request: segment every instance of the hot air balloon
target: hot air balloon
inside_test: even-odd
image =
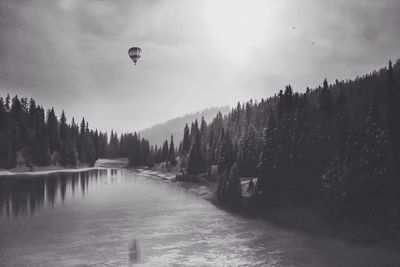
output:
[[[135,65],[136,65],[136,63],[141,56],[141,54],[142,50],[138,47],[133,47],[129,49],[128,52],[129,57],[131,58]]]

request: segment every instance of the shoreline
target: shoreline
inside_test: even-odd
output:
[[[14,170],[5,170],[1,169],[0,172],[0,178],[6,176],[29,176],[44,175],[56,173],[66,173],[79,172],[92,170],[101,169],[107,169],[104,167],[89,167],[85,166],[85,167],[81,166],[72,168],[57,166],[52,166],[49,168],[41,168],[37,170],[38,169],[24,171]]]
[[[168,170],[157,167],[149,168],[136,168],[128,168],[136,172],[146,176],[155,178],[172,183],[175,183],[191,192],[199,197],[209,201],[213,204],[223,209],[229,210],[219,205],[218,204],[216,195],[218,184],[218,182],[214,181],[208,181],[205,177],[201,175],[197,177],[197,182],[177,180],[177,177],[180,173],[177,168],[172,168]],[[240,213],[244,214],[249,212],[244,208],[251,203],[253,198],[252,193],[247,192],[248,186],[251,179],[256,182],[258,178],[250,177],[241,177],[242,193],[243,201],[242,207],[240,207],[236,213]]]
[[[252,204],[252,201],[243,188],[247,188],[248,179],[242,180],[242,194],[243,198],[241,208],[234,210],[218,205],[216,198],[216,192],[218,183],[205,181],[195,182],[175,181],[175,173],[171,172],[163,172],[156,170],[136,168],[131,168],[136,172],[151,177],[155,177],[160,180],[168,182],[175,183],[193,193],[199,197],[208,201],[219,208],[245,218],[265,221],[285,228],[308,233],[318,236],[327,236],[353,243],[357,243],[368,246],[382,246],[396,251],[400,251],[400,242],[399,237],[393,236],[390,238],[387,233],[374,229],[370,226],[353,223],[349,221],[344,221],[335,223],[325,219],[318,213],[304,207],[284,207],[286,206],[272,208],[268,210],[264,210],[257,206]]]
[[[37,167],[37,169],[32,171],[28,170],[19,171],[11,170],[0,170],[0,178],[8,176],[28,176],[43,175],[55,173],[79,172],[99,169],[118,168],[128,169],[134,172],[159,181],[167,182],[176,184],[194,195],[207,201],[221,209],[234,213],[245,218],[264,221],[278,225],[285,228],[291,229],[321,236],[329,236],[366,245],[380,245],[395,250],[400,250],[400,236],[394,234],[392,238],[385,232],[381,232],[366,225],[361,225],[346,221],[334,223],[326,220],[319,214],[311,210],[304,207],[277,207],[266,210],[262,209],[253,203],[246,192],[248,182],[248,178],[242,179],[242,192],[243,199],[241,207],[235,211],[218,205],[216,198],[216,194],[218,183],[202,179],[198,182],[176,181],[176,171],[164,171],[155,169],[141,168],[134,168],[128,167],[125,159],[99,159],[93,167],[83,165],[73,168],[66,168],[59,166]]]
[[[195,183],[193,182],[176,181],[176,172],[163,172],[159,170],[146,169],[142,168],[128,168],[136,172],[149,177],[155,177],[160,180],[165,181],[176,184],[186,189],[190,192],[198,196],[199,197],[209,201],[215,204],[215,195],[217,184],[212,182],[203,181]]]
[[[32,169],[26,166],[20,166],[10,169],[0,169],[0,178],[6,176],[20,176],[22,175],[27,176],[44,175],[56,173],[60,173],[79,172],[99,169],[116,168],[127,168],[127,159],[98,159],[92,167],[87,164],[81,164],[75,167],[65,167],[58,165],[40,166],[36,166]]]

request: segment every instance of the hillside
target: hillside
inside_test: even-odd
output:
[[[250,101],[244,104],[240,103],[225,116],[217,115],[212,122],[207,125],[192,124],[191,130],[186,129],[182,144],[190,144],[178,152],[187,164],[186,176],[182,179],[192,180],[198,175],[209,172],[214,164],[218,165],[219,181],[218,198],[221,204],[230,203],[237,206],[241,196],[239,177],[258,177],[256,188],[258,193],[257,204],[264,209],[285,206],[297,207],[302,206],[316,211],[335,221],[349,221],[366,224],[382,230],[397,232],[400,226],[400,101],[400,60],[394,65],[390,62],[388,67],[359,77],[353,80],[339,81],[329,84],[325,79],[322,85],[314,89],[306,88],[304,93],[297,92],[289,85],[274,96],[258,101]]]
[[[149,128],[139,131],[139,134],[149,140],[151,145],[161,145],[165,140],[169,140],[172,133],[175,140],[182,140],[183,136],[182,130],[187,122],[190,127],[190,122],[195,121],[197,118],[200,121],[203,116],[206,122],[210,122],[216,115],[219,111],[223,114],[227,114],[230,110],[229,106],[224,106],[222,107],[216,107],[208,108],[198,112],[194,113],[187,114],[167,121],[163,123],[157,124]]]

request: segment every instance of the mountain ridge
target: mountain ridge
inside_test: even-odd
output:
[[[186,114],[179,117],[173,118],[161,123],[158,123],[150,127],[138,131],[139,134],[149,140],[150,144],[160,146],[166,140],[170,139],[171,133],[174,137],[174,140],[176,140],[176,144],[179,144],[179,141],[182,140],[183,134],[182,130],[187,122],[189,124],[197,119],[200,121],[203,116],[207,123],[212,121],[219,111],[224,115],[230,111],[230,105],[224,106],[207,108],[196,112]]]

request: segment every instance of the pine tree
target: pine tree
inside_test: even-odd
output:
[[[84,146],[86,157],[85,162],[86,162],[91,166],[93,166],[96,161],[96,150],[94,140],[88,135],[86,135],[85,139],[85,148]]]
[[[257,148],[257,138],[255,130],[253,127],[249,127],[249,128],[245,134],[241,139],[239,152],[238,163],[239,173],[244,176],[253,176],[253,177],[257,175],[257,167],[259,159]]]
[[[328,84],[326,78],[323,83],[323,87],[320,92],[319,97],[319,108],[323,115],[328,119],[330,119],[332,115],[332,97],[328,87]]]
[[[8,150],[7,129],[6,118],[7,114],[6,113],[4,101],[2,97],[0,97],[0,168],[6,168],[7,166]]]
[[[67,125],[66,118],[64,110],[63,110],[61,115],[60,122],[60,128],[59,133],[60,131],[60,137],[61,141],[63,141],[65,142],[67,138],[67,127],[68,127]]]
[[[201,146],[200,137],[197,133],[196,138],[196,139],[193,145],[192,145],[189,157],[188,164],[187,173],[190,175],[197,174],[203,171],[204,169],[204,159],[202,154],[201,153]]]
[[[13,146],[12,151],[13,149],[13,154],[22,149],[23,145],[22,138],[21,139],[23,117],[22,108],[18,97],[17,95],[12,99],[12,103],[10,111],[12,127],[12,132]]]
[[[205,136],[206,132],[207,124],[204,118],[204,117],[201,118],[200,133],[200,140],[202,140]]]
[[[60,119],[60,124],[59,128],[60,136],[60,149],[59,162],[61,166],[68,166],[69,160],[68,160],[70,152],[69,154],[68,152],[70,148],[67,143],[68,127],[66,120],[65,112],[63,110]]]
[[[173,135],[171,135],[170,144],[168,159],[169,163],[173,166],[175,166],[177,163],[176,158],[175,147],[173,137]]]
[[[37,109],[35,101],[32,98],[30,101],[28,113],[28,129],[25,138],[25,146],[23,150],[23,152],[25,160],[30,167],[32,167],[32,162],[36,163],[38,159],[38,144],[36,143],[38,138],[39,133],[38,130],[38,118]]]
[[[50,160],[49,141],[46,127],[43,108],[37,108],[36,112],[37,120],[37,125],[36,130],[37,134],[35,140],[36,145],[37,143],[37,147],[34,163],[35,163],[40,166],[47,166],[50,164]]]
[[[286,111],[290,112],[292,108],[293,104],[293,91],[291,86],[289,84],[287,87],[286,85],[285,91],[283,97],[283,105]]]
[[[261,195],[265,201],[276,200],[276,195],[278,192],[278,186],[280,174],[279,172],[280,164],[279,155],[281,154],[279,145],[278,140],[278,132],[276,120],[273,112],[271,111],[267,126],[264,132],[262,142],[262,150],[260,158],[260,162],[258,166],[259,177],[258,186]]]
[[[4,101],[2,97],[0,97],[0,130],[4,130],[6,127],[5,121],[6,119],[6,112],[4,104]]]
[[[193,145],[196,141],[197,135],[199,134],[199,130],[197,118],[194,123],[193,122],[191,126],[190,133],[191,145]]]
[[[217,198],[218,202],[222,205],[226,205],[237,208],[241,202],[242,198],[242,193],[241,182],[239,178],[239,171],[238,166],[235,162],[228,172],[224,174],[218,186],[217,191]]]
[[[392,164],[394,168],[398,183],[400,186],[400,103],[400,86],[396,82],[391,61],[389,61],[388,75],[386,84],[388,101],[387,112],[387,126],[389,134],[389,137],[392,149],[391,152],[393,156],[393,162]],[[400,200],[399,202],[399,208],[400,206]]]
[[[79,138],[78,141],[78,153],[79,161],[82,162],[87,162],[88,158],[87,152],[88,153],[87,149],[89,144],[88,143],[89,140],[88,139],[86,132],[86,122],[84,118],[82,118],[82,120],[80,124]]]
[[[100,146],[99,141],[100,143],[99,138],[99,134],[97,128],[94,133],[94,137],[92,138],[94,138],[93,142],[94,140],[95,154],[95,158],[96,160],[99,159],[99,154]],[[124,156],[127,157],[128,155],[128,153],[125,153]]]
[[[5,111],[7,111],[7,113],[10,109],[10,98],[9,94],[7,94],[5,102]]]
[[[191,144],[189,132],[189,128],[187,124],[186,123],[184,130],[184,134],[182,144],[182,155],[187,155],[185,154],[189,153]]]
[[[49,111],[48,109],[47,118],[47,126],[48,130],[49,142],[50,152],[53,153],[53,152],[58,150],[59,148],[59,139],[58,122],[53,108],[52,107]]]
[[[162,161],[168,161],[169,157],[169,149],[168,142],[166,139],[164,143],[163,142],[162,153]]]
[[[221,145],[218,162],[218,172],[221,173],[225,172],[229,172],[230,169],[235,160],[235,157],[233,149],[232,142],[229,131],[226,131],[226,133],[223,132],[222,136],[221,134]]]

